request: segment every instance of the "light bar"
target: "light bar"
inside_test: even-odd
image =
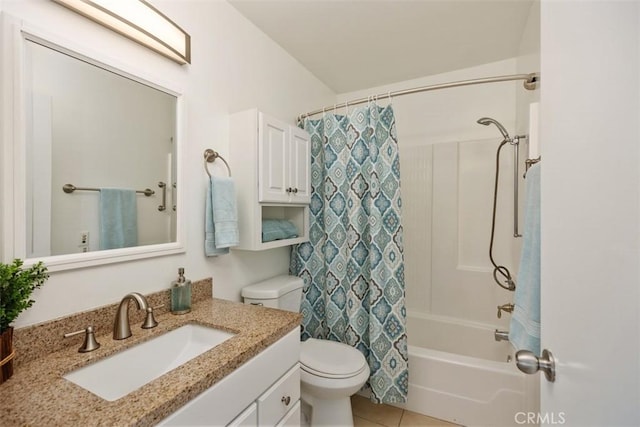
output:
[[[190,36],[176,24],[144,0],[52,0],[96,22],[181,64],[191,63],[190,43]]]

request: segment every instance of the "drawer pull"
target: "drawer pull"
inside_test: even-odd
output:
[[[285,406],[287,406],[289,405],[291,401],[291,397],[289,396],[283,396],[281,400],[282,404],[283,402]]]

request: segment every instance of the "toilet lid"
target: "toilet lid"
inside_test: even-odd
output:
[[[368,367],[364,355],[356,349],[345,344],[332,341],[310,338],[301,344],[301,348],[300,361],[302,369],[313,374],[329,378],[341,378],[354,376],[360,373]]]

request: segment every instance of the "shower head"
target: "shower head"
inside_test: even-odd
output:
[[[503,136],[506,141],[511,141],[511,139],[508,133],[504,127],[497,121],[494,119],[488,117],[484,117],[477,120],[477,123],[487,126],[491,124],[494,124],[499,130]]]

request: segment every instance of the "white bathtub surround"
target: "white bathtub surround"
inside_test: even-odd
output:
[[[416,412],[467,426],[505,426],[516,425],[515,413],[534,411],[537,404],[532,397],[536,392],[538,378],[524,375],[518,371],[513,362],[513,350],[508,342],[496,342],[493,338],[494,328],[490,325],[473,322],[464,322],[459,319],[408,312],[407,328],[409,339],[409,363],[412,369],[409,381],[409,392],[407,404],[397,406]]]

